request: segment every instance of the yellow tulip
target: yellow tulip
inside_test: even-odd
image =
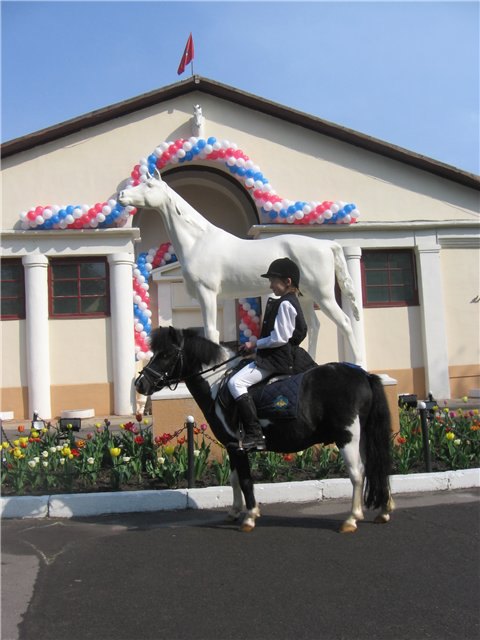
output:
[[[17,439],[13,441],[13,445],[16,447],[18,447],[20,445],[20,441],[21,440]]]
[[[117,447],[113,447],[111,448],[110,449],[110,453],[113,458],[120,456],[121,452],[121,448]]]
[[[68,447],[64,447],[61,452],[63,456],[69,456],[71,453],[71,449]]]
[[[172,445],[168,445],[164,447],[164,450],[167,455],[171,455],[174,453],[175,449],[176,448]]]
[[[446,434],[446,439],[451,440],[455,439],[455,434],[451,431]]]
[[[13,451],[13,453],[14,457],[18,459],[23,457],[23,455],[20,449],[19,448],[15,448]]]
[[[32,430],[31,433],[31,437],[39,437],[39,432],[35,430]]]
[[[9,443],[5,441],[3,442],[2,443],[2,448],[4,449],[8,449],[9,447]]]

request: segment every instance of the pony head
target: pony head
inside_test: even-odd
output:
[[[136,379],[135,384],[137,392],[143,395],[149,395],[162,389],[166,386],[177,385],[180,381],[198,374],[205,365],[219,362],[225,355],[224,348],[200,335],[197,329],[176,329],[172,327],[159,327],[152,332],[150,347],[154,355]]]

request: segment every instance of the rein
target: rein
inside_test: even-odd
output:
[[[179,348],[177,352],[177,356],[170,375],[167,373],[159,373],[147,364],[137,377],[137,381],[143,375],[147,380],[150,385],[154,388],[158,386],[159,382],[167,386],[169,390],[174,391],[177,389],[179,383],[186,380],[197,377],[209,372],[214,371],[234,360],[242,354],[237,353],[228,359],[201,371],[184,376],[173,377],[178,364],[180,364],[180,371],[183,367],[183,349]]]
[[[170,379],[168,381],[168,385],[175,384],[175,390],[180,382],[196,377],[215,370],[223,366],[236,359],[241,353],[238,353],[228,359],[208,368],[192,374],[190,374],[187,376]]]

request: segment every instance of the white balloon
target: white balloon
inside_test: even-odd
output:
[[[183,149],[188,152],[189,151],[192,149],[192,145],[191,142],[187,141],[183,143]]]
[[[74,221],[74,217],[70,214],[66,216],[64,220],[68,223],[66,224],[72,224]]]
[[[334,203],[334,204],[330,206],[330,211],[334,214],[338,212],[339,211],[339,207],[338,204]]]
[[[98,223],[104,222],[105,220],[105,215],[102,214],[104,213],[98,213],[96,217]]]
[[[328,209],[324,211],[323,214],[324,219],[330,219],[332,216],[333,215],[332,210]]]

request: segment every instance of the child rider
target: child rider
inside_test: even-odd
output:
[[[295,350],[307,335],[307,325],[298,299],[300,274],[297,264],[287,257],[272,261],[267,272],[261,276],[269,279],[271,289],[275,296],[268,299],[264,315],[260,336],[256,343],[249,341],[244,344],[244,351],[248,353],[256,350],[256,358],[231,377],[228,383],[229,389],[236,402],[244,429],[243,450],[265,450],[265,441],[257,415],[255,404],[248,392],[249,387],[274,374],[294,374],[294,362]]]

